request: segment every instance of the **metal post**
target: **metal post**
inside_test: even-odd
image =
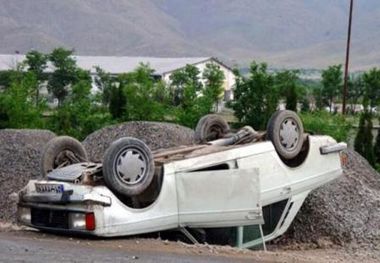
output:
[[[244,228],[243,226],[239,226],[237,229],[237,247],[239,248],[243,248],[243,240],[244,232]]]
[[[259,226],[260,232],[261,237],[264,251],[267,251],[265,240],[265,239],[263,231],[261,223]]]
[[[345,69],[344,78],[343,96],[343,100],[342,113],[344,116],[346,113],[346,101],[348,90],[348,73],[349,59],[350,51],[351,31],[352,20],[353,6],[353,0],[350,0],[350,11],[349,15],[348,32],[347,40],[346,53]]]
[[[189,240],[195,244],[199,244],[199,243],[195,237],[184,227],[181,227],[179,228],[182,233],[188,238],[189,238]]]

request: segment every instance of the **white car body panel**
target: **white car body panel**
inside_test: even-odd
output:
[[[258,168],[252,168],[250,169],[238,169],[196,172],[190,173],[181,172],[176,174],[177,188],[179,223],[182,226],[197,227],[215,227],[244,225],[262,222],[262,217],[260,201],[260,186]]]

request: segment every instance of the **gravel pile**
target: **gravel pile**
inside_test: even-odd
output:
[[[104,153],[112,142],[119,138],[128,136],[137,138],[143,141],[153,150],[181,145],[187,145],[192,144],[193,141],[194,131],[188,128],[178,125],[169,123],[149,122],[137,121],[139,122],[129,122],[106,127],[95,132],[86,137],[83,144],[86,149],[91,161],[97,162],[101,162]]]
[[[344,175],[334,182],[324,186],[312,192],[306,200],[291,227],[285,236],[279,241],[287,243],[297,242],[318,244],[322,240],[328,239],[338,245],[353,245],[378,246],[380,239],[380,174],[375,171],[362,156],[352,150],[347,150],[348,164],[344,169]]]
[[[6,129],[4,130],[0,130],[0,221],[15,221],[15,209],[16,207],[14,199],[11,198],[10,195],[20,190],[30,179],[39,177],[39,170],[40,158],[44,145],[56,135],[50,131],[42,130],[16,130]]]

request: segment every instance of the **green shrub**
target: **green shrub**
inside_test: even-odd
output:
[[[375,160],[378,164],[378,168],[379,168],[378,170],[380,171],[379,169],[380,169],[380,129],[379,129],[376,137],[376,141],[374,147],[374,154],[376,158],[376,160]]]
[[[258,130],[264,130],[267,122],[274,111],[275,111],[279,101],[280,95],[278,86],[274,84],[274,78],[273,74],[269,73],[265,63],[257,64],[256,62],[252,62],[250,69],[250,73],[248,77],[242,76],[235,70],[235,74],[237,75],[236,82],[236,87],[234,91],[234,100],[231,104],[237,118],[242,125],[249,125]]]
[[[350,122],[341,115],[333,115],[327,112],[312,112],[299,114],[303,122],[305,131],[313,134],[328,135],[332,137],[338,141],[347,141],[348,139],[350,130],[352,126]]]
[[[44,122],[42,117],[42,113],[45,108],[45,103],[41,102],[35,105],[32,95],[32,91],[37,86],[37,80],[35,74],[31,72],[24,73],[20,70],[12,74],[10,85],[4,92],[0,92],[0,128],[13,128],[17,129],[28,128],[44,128]]]
[[[360,117],[359,128],[355,139],[354,148],[357,152],[367,159],[369,163],[373,166],[375,165],[375,154],[373,146],[372,123],[372,114],[368,112],[363,112]]]

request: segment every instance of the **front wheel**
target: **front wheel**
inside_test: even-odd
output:
[[[295,158],[301,151],[302,149],[304,138],[304,131],[302,122],[298,115],[294,112],[289,110],[282,110],[274,113],[268,123],[267,128],[267,137],[273,144],[277,152],[283,159],[288,160]]]
[[[40,166],[41,174],[45,175],[55,169],[70,165],[76,163],[83,162],[87,162],[87,155],[86,151],[83,146],[79,141],[74,138],[67,136],[59,136],[49,141],[45,147],[42,156]]]
[[[130,137],[125,137],[117,140],[111,144],[105,153],[103,163],[103,174],[105,183],[109,188],[119,194],[126,196],[135,196],[144,192],[149,186],[154,176],[154,163],[153,156],[148,146],[140,140]]]
[[[214,114],[210,114],[203,116],[198,122],[195,131],[195,139],[196,143],[205,143],[222,138],[226,135],[227,135],[230,130],[230,128],[228,124],[221,116]]]

